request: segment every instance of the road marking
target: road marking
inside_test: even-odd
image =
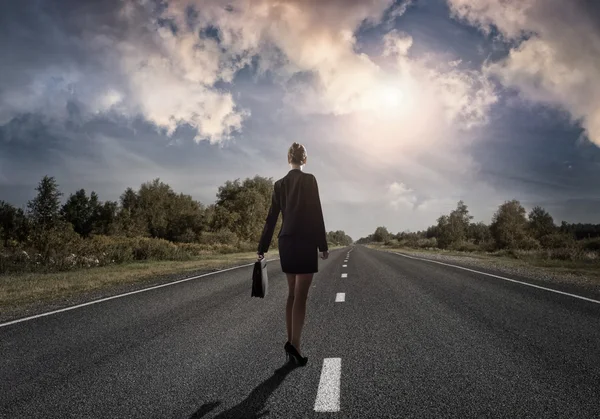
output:
[[[348,261],[348,259],[344,260],[344,263],[347,263]]]
[[[341,278],[347,278],[348,276],[348,274],[346,273],[342,273],[341,276]]]
[[[341,358],[325,358],[323,362],[322,370],[315,403],[314,410],[318,412],[336,412],[340,411],[340,393],[341,371]]]
[[[569,293],[533,284],[504,277],[463,267],[446,263],[402,254],[394,252],[390,252],[397,255],[412,259],[424,261],[438,264],[451,267],[496,278],[511,282],[520,284],[532,287],[559,294],[568,296],[590,302],[600,304],[600,301]]]
[[[336,296],[335,302],[345,302],[345,293],[337,293]]]
[[[71,310],[103,302],[110,300],[127,296],[160,288],[204,277],[234,270],[255,265],[251,263],[208,273],[163,284],[141,289],[96,300],[52,311],[15,320],[0,324],[0,327],[3,327],[22,322]],[[280,259],[269,259],[269,261],[275,261]]]
[[[348,266],[344,264],[343,266],[344,268]]]

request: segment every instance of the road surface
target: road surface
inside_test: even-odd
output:
[[[251,268],[245,267],[6,326],[0,326],[0,418],[300,418],[323,417],[373,418],[436,417],[600,418],[600,304],[484,275],[357,246],[334,252],[327,261],[321,261],[309,298],[302,350],[310,359],[304,368],[283,368],[285,335],[284,308],[288,286],[277,262],[269,263],[270,289],[266,299],[250,298]]]

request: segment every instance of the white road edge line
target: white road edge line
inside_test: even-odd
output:
[[[345,293],[337,293],[336,296],[335,302],[345,302]]]
[[[323,362],[322,370],[314,407],[315,412],[340,412],[340,393],[341,371],[341,358],[325,358]]]
[[[184,282],[197,279],[208,276],[230,271],[255,265],[251,263],[225,269],[183,279],[167,283],[146,288],[95,300],[77,305],[55,310],[7,322],[3,323],[0,323],[0,327],[3,327],[22,322],[71,310],[103,302],[110,300],[127,296],[160,288],[173,285]],[[278,260],[280,259],[269,259],[269,262]]]
[[[391,252],[391,253],[408,258],[434,263],[459,269],[492,277],[519,284],[559,294],[568,296],[590,302],[600,304],[600,301],[577,295],[557,290],[512,279],[500,276],[467,268],[459,266],[432,260],[401,254],[402,253]]]
[[[347,278],[348,276],[348,274],[346,273],[342,273],[341,276],[341,278]]]

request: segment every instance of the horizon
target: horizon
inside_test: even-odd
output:
[[[0,58],[9,63],[0,72],[0,198],[21,207],[35,195],[35,188],[43,175],[55,176],[65,199],[77,190],[95,191],[102,201],[118,199],[125,189],[159,178],[176,192],[188,194],[205,205],[214,203],[218,187],[227,181],[260,176],[276,180],[287,174],[286,150],[294,140],[307,146],[309,159],[305,171],[318,177],[327,231],[343,230],[356,240],[384,225],[391,232],[424,230],[463,199],[476,221],[489,222],[500,203],[517,198],[527,210],[542,205],[558,223],[600,223],[600,91],[598,85],[600,26],[593,18],[600,8],[584,1],[573,1],[567,14],[556,0],[543,7],[533,1],[505,3],[473,0],[284,2],[258,1],[252,10],[244,0],[231,1],[226,8],[217,1],[199,1],[141,2],[104,2],[48,2],[44,5],[10,4],[0,5]]]

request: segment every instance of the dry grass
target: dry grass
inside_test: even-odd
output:
[[[184,276],[195,272],[210,271],[252,262],[256,259],[256,253],[237,253],[208,255],[196,260],[186,261],[148,261],[53,273],[33,273],[4,275],[0,276],[0,312],[13,311],[19,307],[29,306],[62,300],[69,300],[81,295],[89,294],[101,290],[137,285],[141,286],[158,279],[174,275]],[[277,253],[269,253],[269,258],[277,258]]]

